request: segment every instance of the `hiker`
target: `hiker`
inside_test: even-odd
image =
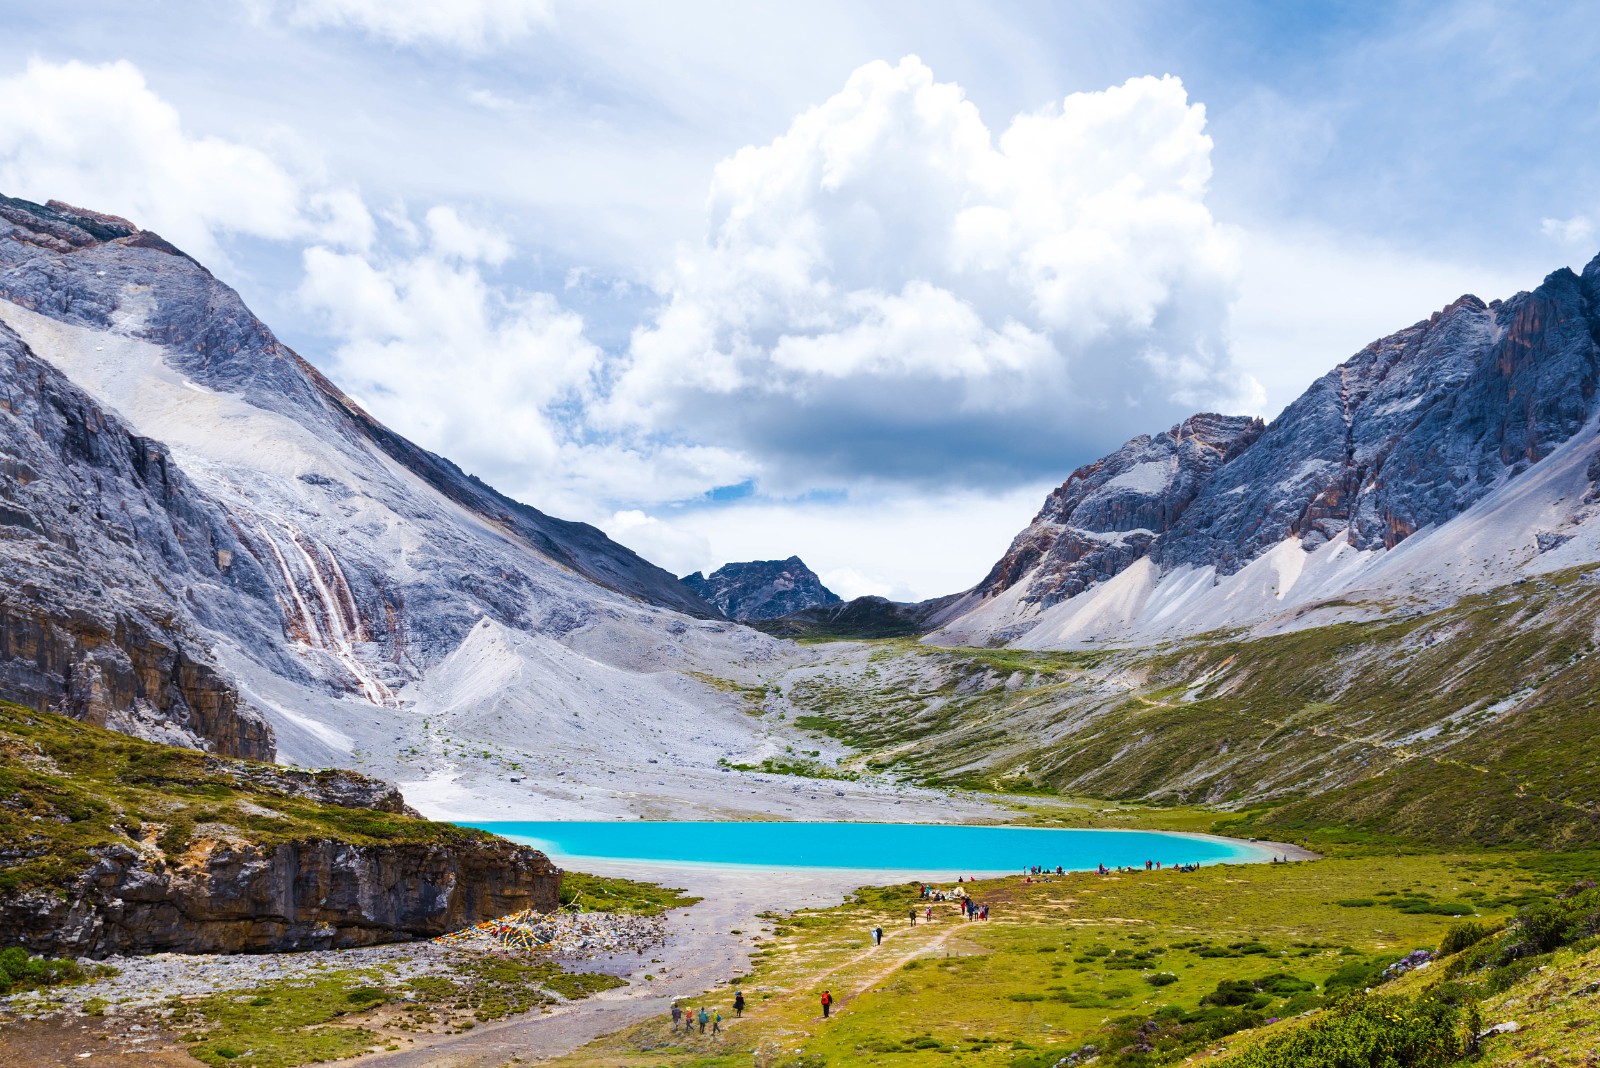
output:
[[[672,1032],[676,1034],[679,1030],[680,1024],[682,1020],[683,1012],[681,1006],[674,1002],[671,1008]]]
[[[883,934],[882,926],[874,926],[871,930],[874,945],[881,945]]]
[[[702,1035],[705,1033],[707,1025],[710,1019],[709,1015],[706,1009],[702,1006],[699,1011],[696,1018],[699,1026],[699,1031]]]
[[[711,1034],[715,1036],[720,1033],[720,1028],[721,1016],[720,1011],[716,1011],[713,1016],[711,1030]]]
[[[733,1003],[736,1018],[742,1017],[742,1013],[745,1006],[745,1000],[742,991],[737,991]]]
[[[910,926],[915,927],[917,916],[917,909],[913,906],[909,911]]]
[[[933,915],[933,911],[930,905],[926,911],[926,922],[931,922]]]
[[[821,996],[820,1000],[824,1019],[830,1018],[830,1008],[833,1001],[831,991],[825,990]]]

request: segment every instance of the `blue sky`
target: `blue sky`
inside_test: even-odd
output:
[[[1272,415],[1342,357],[1469,291],[1501,297],[1600,250],[1600,187],[1592,157],[1600,115],[1599,26],[1578,7],[1529,4],[580,4],[551,0],[247,0],[243,3],[8,5],[0,55],[0,192],[122,213],[184,245],[235,286],[278,333],[391,425],[540,508],[592,522],[677,572],[798,552],[841,592],[930,597],[972,584],[1072,467],[1201,407]]]

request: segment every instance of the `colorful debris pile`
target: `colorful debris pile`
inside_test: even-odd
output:
[[[434,943],[459,948],[496,952],[546,953],[564,956],[583,957],[609,953],[638,952],[662,942],[665,936],[665,921],[661,918],[621,914],[593,913],[540,912],[528,910],[481,923],[434,939]]]

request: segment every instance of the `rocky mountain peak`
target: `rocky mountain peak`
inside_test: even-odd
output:
[[[796,555],[783,560],[755,561],[727,563],[707,577],[698,571],[681,579],[683,584],[728,617],[738,621],[769,620],[813,607],[840,604],[842,600],[823,585],[819,577]]]
[[[1078,635],[1101,634],[1104,627],[1177,626],[1178,608],[1198,619],[1231,621],[1273,609],[1301,576],[1303,556],[1333,543],[1375,556],[1446,524],[1542,463],[1600,413],[1600,262],[1599,256],[1579,273],[1562,267],[1532,290],[1489,303],[1467,293],[1426,318],[1369,344],[1317,380],[1270,424],[1202,414],[1163,434],[1139,437],[1072,474],[963,604],[963,611],[985,619],[960,632],[1014,639],[1030,631],[1040,613],[1149,560],[1097,608],[1085,608]],[[1553,491],[1546,523],[1557,523],[1563,501],[1594,500],[1599,460],[1589,464],[1588,489]],[[1502,548],[1503,561],[1563,540],[1542,536]],[[1260,560],[1257,578],[1234,588],[1228,581]],[[1340,574],[1354,576],[1369,556],[1351,556]],[[1137,614],[1159,604],[1160,625]],[[1329,576],[1325,590],[1347,580]]]
[[[1173,527],[1218,470],[1258,438],[1265,426],[1260,418],[1200,413],[1159,434],[1136,436],[1110,455],[1078,469],[1048,497],[1043,508],[977,589],[986,596],[996,595],[1028,577],[1024,599],[1047,607],[1115,574],[1148,552],[1158,536]]]

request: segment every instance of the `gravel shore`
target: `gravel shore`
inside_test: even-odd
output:
[[[437,940],[347,949],[268,954],[192,955],[171,953],[80,961],[84,967],[111,966],[118,974],[83,984],[21,993],[0,999],[0,1013],[26,1018],[81,1012],[91,1000],[109,1013],[160,1008],[172,998],[197,997],[229,990],[247,990],[285,980],[310,980],[334,971],[371,968],[380,971],[392,985],[424,975],[453,976],[463,961],[474,956],[516,953],[488,932],[491,923]],[[666,918],[598,913],[555,913],[536,918],[543,948],[527,955],[566,963],[588,962],[599,970],[614,971],[606,964],[635,957],[667,940]],[[527,923],[527,919],[507,918],[510,923]]]

